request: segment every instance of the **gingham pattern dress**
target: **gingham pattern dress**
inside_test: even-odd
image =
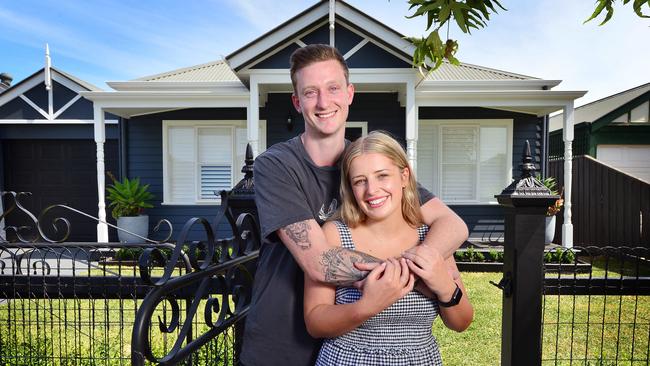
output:
[[[413,290],[386,309],[366,321],[354,330],[336,338],[325,339],[316,362],[316,366],[400,365],[443,365],[437,343],[431,332],[432,323],[438,314],[438,303]],[[362,295],[356,288],[346,287],[338,287],[336,291],[336,304],[343,304],[357,302]],[[341,222],[336,221],[343,248],[355,249],[349,228]],[[429,227],[423,226],[418,229],[420,242],[425,236]]]

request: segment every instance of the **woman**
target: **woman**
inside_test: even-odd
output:
[[[416,184],[403,149],[394,139],[381,132],[373,132],[349,145],[342,159],[340,192],[342,203],[334,221],[327,222],[323,227],[328,242],[367,253],[385,261],[368,274],[362,293],[354,287],[337,288],[312,281],[305,276],[304,312],[307,329],[313,337],[325,339],[317,360],[316,365],[442,365],[440,354],[431,330],[433,320],[439,314],[448,328],[458,331],[464,331],[472,321],[473,311],[460,278],[454,279],[450,273],[457,270],[453,257],[445,261],[433,248],[420,248],[415,252],[404,253],[424,239],[427,231],[420,213]],[[418,291],[413,291],[418,278]]]

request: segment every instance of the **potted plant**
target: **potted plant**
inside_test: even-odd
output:
[[[112,209],[111,213],[112,217],[116,219],[118,228],[123,229],[118,231],[118,237],[120,242],[129,243],[142,243],[143,239],[128,233],[129,232],[136,234],[142,237],[148,237],[149,217],[142,212],[146,208],[151,208],[154,206],[149,203],[155,196],[148,191],[149,185],[141,185],[139,178],[129,179],[125,177],[123,181],[119,181],[109,172],[107,173],[113,182],[107,189],[108,194],[107,198],[110,202],[108,207]]]
[[[556,195],[560,195],[560,198],[555,201],[555,203],[547,208],[546,219],[545,243],[551,243],[555,235],[555,231],[556,215],[561,209],[563,205],[562,193],[558,192],[557,187],[557,183],[554,177],[548,177],[541,181],[551,192],[551,194]]]

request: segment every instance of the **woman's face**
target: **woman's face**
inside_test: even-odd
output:
[[[401,202],[404,188],[407,184],[409,175],[408,167],[402,170],[387,157],[378,153],[366,153],[353,159],[350,166],[349,172],[351,188],[358,206],[366,215],[368,220],[380,221],[393,217],[402,217]]]

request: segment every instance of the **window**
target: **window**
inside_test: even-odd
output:
[[[164,191],[163,203],[168,204],[199,204],[203,203],[216,204],[220,203],[220,197],[215,192],[231,189],[242,177],[241,168],[244,162],[247,139],[246,121],[163,121],[163,145],[164,155],[163,159]],[[265,122],[260,120],[260,152],[265,149]]]
[[[616,118],[612,122],[612,124],[646,124],[650,122],[650,100],[645,102],[629,111]]]
[[[494,195],[500,193],[511,181],[512,155],[512,120],[420,120],[419,125],[417,156],[417,180],[447,203],[487,204],[496,202]]]

